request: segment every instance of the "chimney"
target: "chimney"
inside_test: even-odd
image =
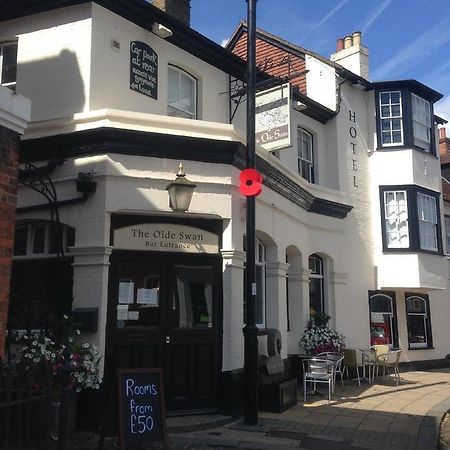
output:
[[[190,26],[190,0],[153,0],[151,3],[155,6],[185,25]]]
[[[353,33],[337,40],[337,44],[336,53],[334,53],[330,56],[331,61],[338,63],[347,69],[368,80],[369,72],[369,53],[368,48],[362,45],[362,33],[358,31],[353,32]]]
[[[443,127],[439,129],[439,151],[441,158],[445,156],[450,156],[450,139],[446,135],[446,129],[447,128]]]

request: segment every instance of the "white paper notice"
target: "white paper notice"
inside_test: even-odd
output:
[[[154,306],[159,306],[159,301],[158,297],[159,289],[146,289],[142,288],[137,290],[137,303],[149,305]]]
[[[128,311],[128,320],[139,320],[139,311]]]
[[[117,320],[128,320],[128,305],[117,305]]]
[[[130,304],[134,302],[134,282],[132,281],[120,281],[119,284],[119,303],[126,304]]]

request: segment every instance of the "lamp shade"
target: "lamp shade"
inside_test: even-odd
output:
[[[179,170],[177,174],[176,179],[168,185],[167,185],[166,189],[169,195],[169,205],[173,211],[184,212],[188,210],[194,191],[196,187],[196,184],[188,180],[184,172],[182,163],[180,163]]]

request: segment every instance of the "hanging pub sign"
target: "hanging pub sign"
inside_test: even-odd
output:
[[[137,41],[133,41],[130,45],[130,89],[155,99],[157,99],[158,81],[158,57],[155,51],[150,46],[143,42]]]
[[[289,83],[257,93],[255,97],[255,139],[257,144],[269,151],[290,147],[291,145],[290,120],[290,110],[291,106],[290,97],[291,92]]]
[[[167,436],[165,422],[165,413],[162,369],[124,369],[118,371],[119,425],[119,433],[121,450],[125,450],[148,447],[152,442],[159,441],[163,443],[163,448],[167,450]]]

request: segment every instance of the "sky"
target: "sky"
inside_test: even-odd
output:
[[[450,0],[257,0],[256,5],[257,26],[288,41],[318,53],[327,58],[335,51],[337,39],[355,31],[362,31],[362,42],[369,50],[369,81],[415,79],[443,94],[444,98],[435,105],[435,114],[450,120]],[[223,45],[232,34],[241,20],[247,20],[247,0],[191,0],[191,27],[216,42]],[[447,136],[450,136],[450,125],[446,124]]]

